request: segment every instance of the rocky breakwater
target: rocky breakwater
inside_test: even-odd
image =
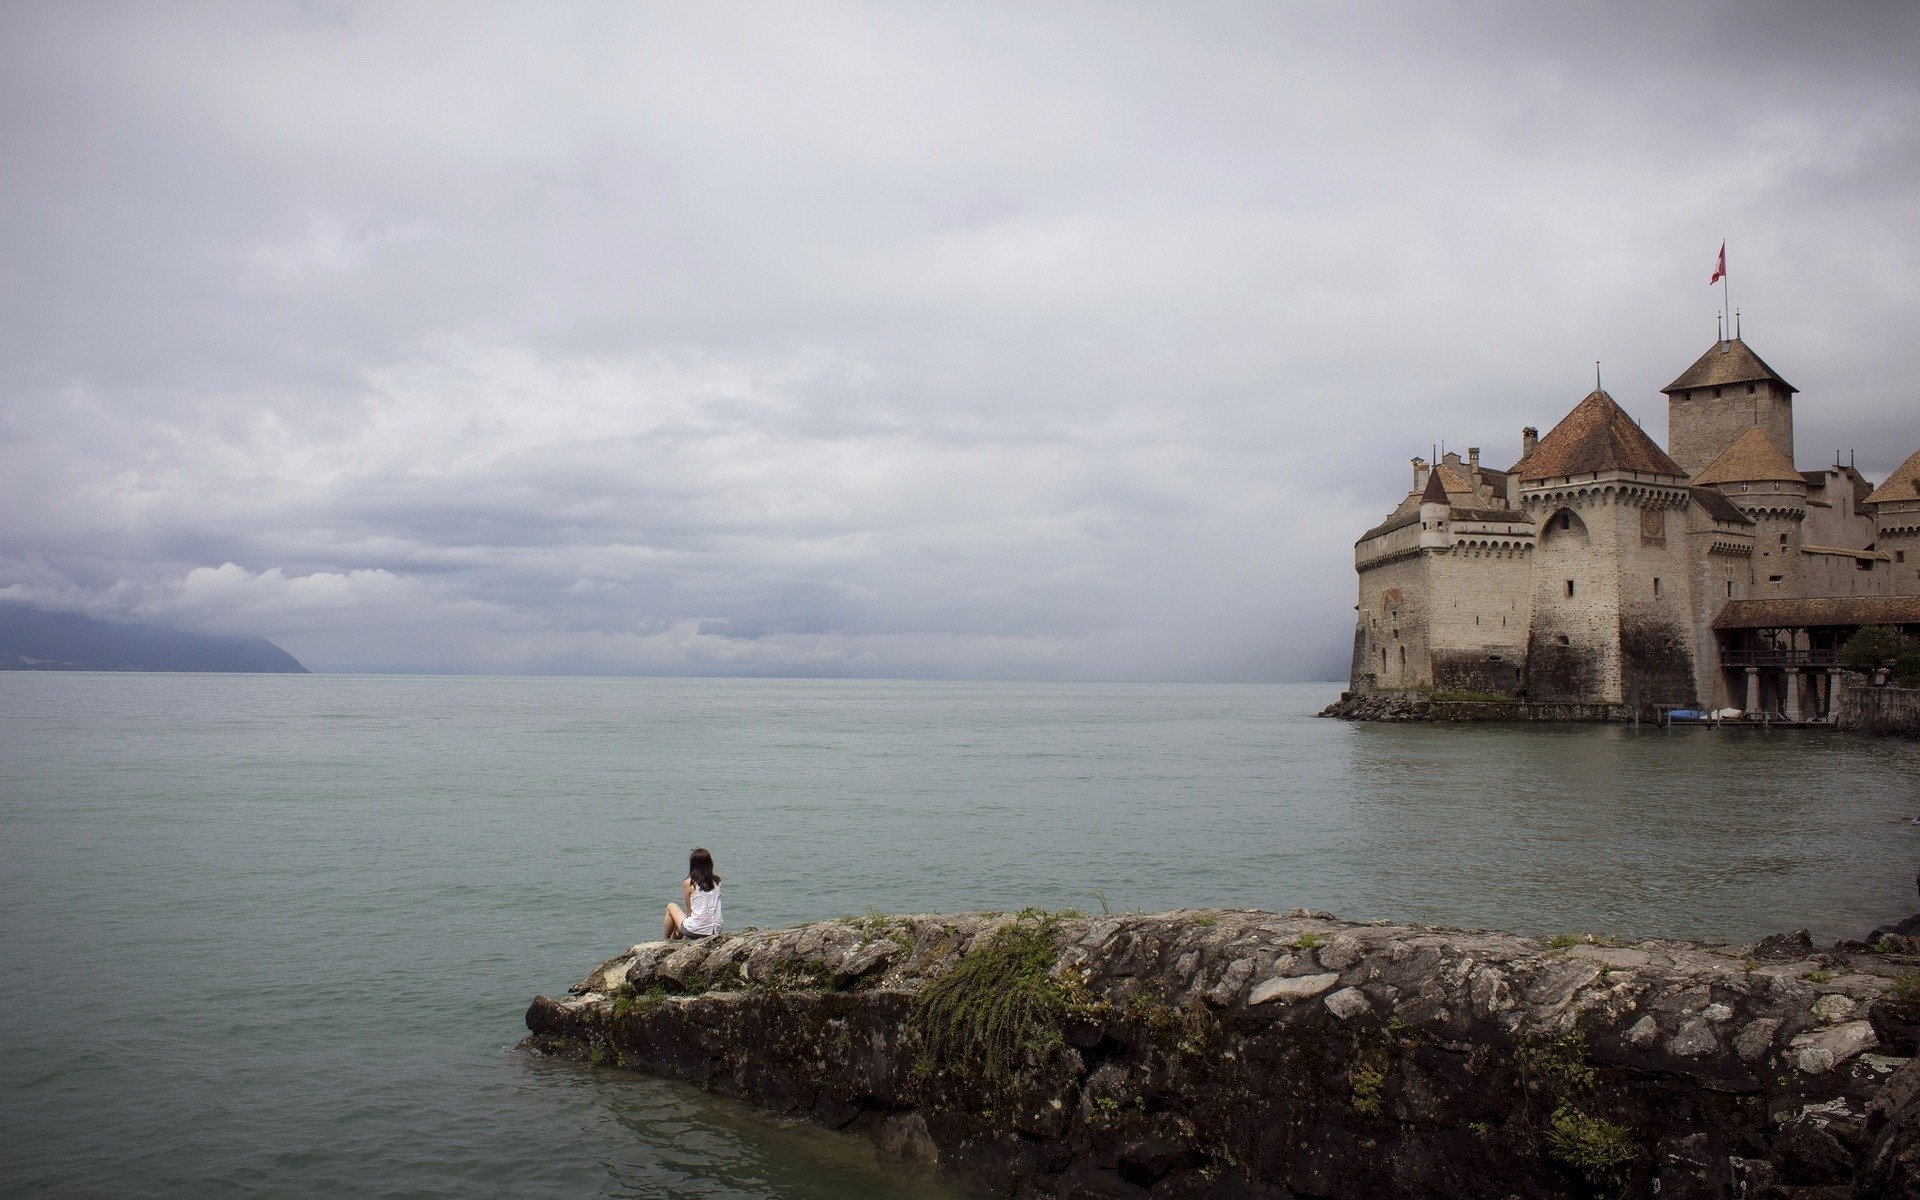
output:
[[[560,1000],[538,997],[527,1013],[530,1049],[693,1080],[750,1103],[869,1136],[885,1151],[934,1163],[1001,1194],[1020,1196],[1305,1197],[1813,1197],[1920,1195],[1920,1076],[1912,1059],[1920,1017],[1919,963],[1905,942],[1815,950],[1801,934],[1743,946],[1518,936],[1243,910],[1098,917],[1029,913],[846,919],[695,943],[643,943],[599,966]]]
[[[1360,693],[1343,692],[1340,698],[1319,712],[1318,716],[1357,721],[1400,722],[1431,722],[1438,719],[1432,699],[1414,692],[1382,692]]]

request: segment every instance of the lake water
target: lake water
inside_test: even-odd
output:
[[[1338,686],[1039,685],[930,682],[0,674],[0,1056],[0,1193],[191,1197],[326,1194],[332,1196],[945,1197],[939,1180],[874,1158],[862,1143],[756,1114],[689,1088],[515,1054],[525,1004],[656,929],[695,843],[715,850],[731,928],[882,910],[1256,906],[1533,931],[1748,938],[1801,925],[1830,940],[1914,911],[1920,746],[1826,734],[1570,727],[1359,726],[1311,719]]]

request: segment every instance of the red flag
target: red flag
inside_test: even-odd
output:
[[[1709,281],[1710,285],[1719,281],[1726,275],[1726,246],[1724,240],[1718,255],[1715,268]]]

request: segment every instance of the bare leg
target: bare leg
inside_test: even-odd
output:
[[[684,914],[677,904],[670,903],[666,906],[663,918],[663,940],[674,940],[682,937],[681,928],[685,918]]]

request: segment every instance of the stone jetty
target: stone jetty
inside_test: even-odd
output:
[[[851,918],[696,942],[641,944],[595,968],[564,999],[536,998],[527,1014],[529,1049],[694,1081],[752,1104],[869,1137],[886,1153],[937,1165],[969,1183],[1008,1196],[1289,1198],[1638,1196],[1815,1198],[1920,1196],[1920,948],[1903,936],[1818,950],[1800,933],[1745,946],[1573,936],[1544,940],[1499,933],[1238,910],[1093,917],[1027,913]]]

